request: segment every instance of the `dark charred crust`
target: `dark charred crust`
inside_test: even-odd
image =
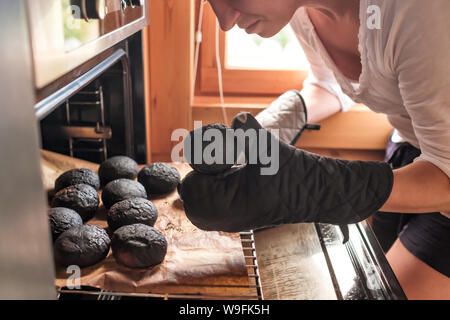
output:
[[[76,265],[82,268],[93,265],[103,260],[107,256],[110,247],[111,241],[106,231],[98,227],[91,225],[84,225],[72,228],[62,233],[55,243],[54,248],[54,253],[57,264],[63,266]]]
[[[150,226],[154,226],[158,216],[158,212],[156,206],[150,201],[146,199],[140,198],[133,198],[124,200],[113,205],[110,209],[108,213],[107,218],[108,225],[113,231],[123,226],[132,224],[141,223]]]
[[[57,207],[49,209],[48,214],[52,235],[53,242],[65,231],[69,229],[74,227],[81,226],[83,223],[81,216],[78,213],[71,209],[62,207]]]
[[[134,224],[121,227],[114,232],[111,243],[113,254],[117,262],[125,266],[132,268],[148,268],[159,264],[163,261],[167,251],[167,241],[163,234],[153,227],[142,224]]]
[[[54,197],[51,203],[52,207],[63,207],[71,209],[75,211],[82,217],[83,221],[87,221],[93,217],[99,205],[99,199],[97,191],[89,185],[83,184],[79,184],[67,187],[57,192]]]
[[[127,179],[134,180],[137,176],[139,170],[138,165],[135,160],[125,156],[116,156],[108,159],[100,165],[99,170],[99,175],[102,187],[110,182],[119,179]]]
[[[176,168],[166,163],[154,163],[145,167],[139,172],[138,177],[138,181],[143,184],[147,192],[147,194],[152,195],[163,194],[168,193],[174,190],[180,182],[180,174]]]
[[[78,184],[85,184],[89,185],[98,191],[100,187],[100,181],[99,177],[96,173],[89,169],[82,168],[80,169],[75,169],[65,172],[58,177],[55,182],[55,193],[67,187]]]
[[[127,179],[118,179],[108,183],[105,187],[102,193],[102,199],[104,206],[108,209],[112,207],[116,203],[127,199],[134,198],[147,198],[147,194],[145,189],[143,185],[136,181],[131,180]]]

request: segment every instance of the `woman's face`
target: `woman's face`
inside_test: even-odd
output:
[[[287,25],[302,1],[305,2],[304,0],[208,0],[210,3],[219,21],[221,28],[225,31],[230,30],[234,25],[238,25],[240,28],[245,29],[247,33],[254,33],[264,37],[270,37],[278,33],[283,27]]]

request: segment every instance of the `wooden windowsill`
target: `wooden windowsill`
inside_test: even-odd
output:
[[[321,122],[321,130],[317,131],[306,131],[302,136],[297,146],[307,149],[350,150],[383,151],[391,133],[392,129],[385,115],[376,113],[372,111],[364,105],[356,104],[347,112],[341,112]],[[202,121],[204,125],[217,122],[224,123],[220,102],[218,97],[201,96],[195,96],[192,108],[192,118],[196,121]],[[268,106],[277,97],[246,97],[234,97],[225,97],[225,106],[228,122],[238,113],[242,111],[246,111],[255,115]]]

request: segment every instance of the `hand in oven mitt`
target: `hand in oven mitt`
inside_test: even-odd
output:
[[[316,222],[340,225],[360,222],[376,212],[387,200],[392,190],[393,180],[392,170],[388,164],[380,162],[346,161],[324,157],[307,152],[284,143],[261,127],[257,120],[250,113],[240,113],[233,120],[231,130],[238,136],[243,133],[246,137],[245,142],[241,147],[235,138],[237,152],[245,155],[246,164],[232,167],[223,172],[206,174],[195,170],[189,173],[178,187],[178,191],[183,202],[187,217],[200,229],[211,231],[237,232],[285,224],[304,222]],[[271,163],[267,163],[267,157],[261,156],[270,154]]]
[[[267,108],[261,112],[255,117],[256,119],[262,127],[278,137],[278,139],[288,144],[295,145],[300,136],[305,129],[319,129],[321,126],[307,124],[307,109],[303,98],[299,91],[295,90],[289,90],[280,96]]]

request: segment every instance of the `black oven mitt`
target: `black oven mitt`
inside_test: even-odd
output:
[[[281,141],[266,131],[266,144],[259,142],[265,137],[261,134],[249,139],[242,152],[248,160],[251,152],[261,151],[260,155],[272,148],[272,143],[278,144],[279,168],[275,174],[263,175],[261,169],[270,166],[258,158],[256,163],[237,166],[218,174],[205,174],[195,171],[188,173],[178,188],[188,219],[198,228],[209,231],[239,232],[284,224],[304,222],[315,222],[342,225],[360,222],[378,211],[387,200],[391,192],[393,183],[393,172],[389,165],[383,162],[351,161],[334,159],[313,154],[291,146]],[[250,113],[242,113],[233,118],[232,129],[248,129],[264,130]]]

